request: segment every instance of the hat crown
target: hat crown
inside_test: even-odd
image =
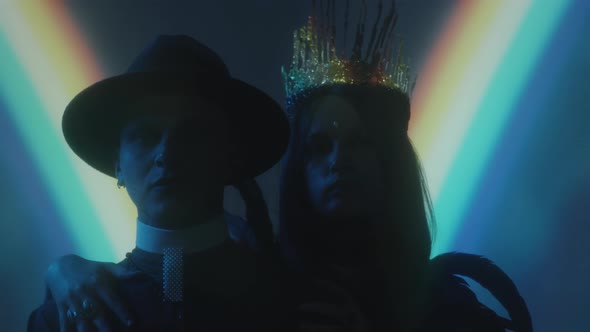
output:
[[[230,76],[228,68],[220,57],[210,48],[190,37],[185,35],[160,35],[138,55],[128,69],[126,73],[153,73],[176,74],[185,74],[189,73],[200,74],[209,74],[229,78]]]
[[[285,150],[288,142],[289,132],[288,123],[280,107],[273,99],[257,88],[232,77],[222,59],[211,49],[188,36],[177,35],[175,36],[159,36],[136,57],[126,73],[102,80],[81,91],[67,106],[62,118],[62,127],[65,139],[75,153],[94,168],[110,176],[115,176],[113,167],[120,140],[121,130],[129,120],[141,114],[142,110],[128,105],[147,96],[173,94],[204,97],[219,105],[218,109],[227,112],[230,126],[235,138],[240,163],[232,166],[232,171],[226,183],[236,183],[256,176],[268,169],[278,161]],[[168,110],[162,107],[163,113]]]

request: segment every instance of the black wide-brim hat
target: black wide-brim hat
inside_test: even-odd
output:
[[[287,148],[289,136],[288,122],[279,104],[266,94],[253,86],[232,77],[222,59],[208,47],[190,37],[181,36],[160,36],[135,59],[126,73],[97,82],[79,93],[66,107],[62,120],[62,128],[66,141],[74,152],[87,163],[104,174],[114,177],[115,163],[122,129],[128,121],[141,114],[141,110],[130,106],[142,98],[152,95],[182,95],[203,97],[218,104],[228,114],[230,130],[237,150],[232,157],[238,160],[232,167],[228,185],[259,175],[277,163]]]

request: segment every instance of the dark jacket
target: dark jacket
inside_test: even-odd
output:
[[[229,241],[222,246],[185,258],[184,289],[184,301],[180,304],[163,301],[161,277],[162,256],[135,249],[120,264],[130,271],[142,271],[136,278],[117,281],[116,291],[131,308],[136,318],[137,324],[129,329],[119,324],[117,331],[288,331],[288,327],[296,325],[292,322],[293,304],[289,300],[288,289],[283,282],[283,273],[279,267],[250,250]],[[28,331],[59,331],[59,320],[55,302],[48,298],[45,303],[31,314],[28,324]],[[109,318],[116,324],[114,317]]]
[[[475,331],[488,332],[504,331],[529,332],[533,330],[531,317],[526,304],[510,277],[491,261],[481,256],[470,254],[454,252],[440,255],[431,260],[426,293],[428,299],[424,307],[424,315],[418,331]],[[480,303],[466,281],[459,276],[467,277],[475,281],[488,290],[504,307],[509,315],[505,318],[500,316],[484,305]]]

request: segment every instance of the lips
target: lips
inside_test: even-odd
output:
[[[328,184],[326,188],[326,193],[332,195],[337,195],[345,193],[350,192],[354,187],[351,181],[341,177],[335,179]]]
[[[157,187],[164,187],[178,185],[180,182],[178,177],[174,177],[170,176],[169,177],[165,177],[161,178],[154,182],[151,186],[152,188]]]

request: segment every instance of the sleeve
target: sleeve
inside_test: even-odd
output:
[[[59,316],[57,311],[57,307],[54,301],[50,299],[48,299],[39,307],[33,311],[29,317],[27,325],[27,332],[60,332],[59,320]]]
[[[258,247],[255,235],[253,229],[251,228],[246,220],[238,216],[228,213],[230,212],[225,211],[224,218],[228,227],[228,230],[233,241],[237,243],[246,245],[250,248],[254,249]]]
[[[459,330],[489,332],[505,332],[506,320],[499,316],[493,311],[481,303],[471,289],[465,280],[457,276],[451,275],[437,282],[431,291],[430,302],[427,311],[426,318],[420,331],[455,331]]]
[[[461,304],[459,309],[469,309],[467,312],[472,321],[480,321],[502,327],[502,331],[506,329],[516,331],[529,332],[533,330],[531,317],[526,303],[511,278],[492,261],[482,256],[458,252],[452,252],[439,255],[430,261],[430,278],[444,292],[438,292],[445,300],[456,299],[458,304]],[[459,275],[467,277],[478,283],[491,293],[507,311],[509,319],[500,316],[484,305],[479,302],[465,281],[458,277]],[[450,290],[444,293],[445,289]]]

